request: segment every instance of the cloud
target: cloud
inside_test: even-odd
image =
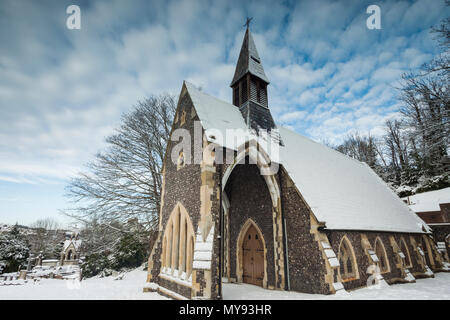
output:
[[[82,30],[69,30],[65,27],[66,7],[73,3],[67,0],[34,2],[17,0],[0,2],[0,175],[0,182],[45,185],[63,184],[101,149],[105,147],[104,140],[120,122],[120,115],[128,110],[139,100],[149,95],[166,92],[178,94],[183,80],[188,80],[202,87],[204,91],[227,101],[231,100],[230,83],[244,35],[243,23],[247,14],[253,17],[252,32],[269,81],[269,104],[276,121],[316,140],[338,143],[352,130],[368,131],[382,135],[383,122],[388,118],[398,115],[395,84],[401,73],[420,66],[438,51],[428,29],[444,17],[443,3],[430,5],[427,1],[381,1],[382,30],[368,30],[365,24],[368,2],[356,0],[338,2],[329,0],[288,2],[248,1],[137,0],[130,3],[119,0],[80,2],[82,17]]]
[[[296,111],[294,112],[286,113],[282,115],[279,119],[280,121],[285,122],[291,122],[296,120],[300,120],[304,118],[305,117],[307,113],[304,111]]]

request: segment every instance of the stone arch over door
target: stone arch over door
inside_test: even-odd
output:
[[[272,203],[272,211],[273,239],[274,243],[273,247],[274,253],[275,281],[275,288],[284,289],[285,285],[285,267],[284,254],[283,231],[283,224],[281,212],[281,204],[280,189],[276,177],[276,173],[272,173],[272,164],[269,155],[253,140],[238,148],[238,153],[234,159],[233,163],[227,167],[222,177],[222,191],[224,192],[228,180],[236,166],[240,164],[244,164],[247,157],[251,160],[251,163],[256,165],[260,170],[268,189]],[[225,207],[224,202],[222,207]]]
[[[263,263],[264,275],[262,283],[262,288],[267,288],[267,246],[260,228],[252,219],[248,219],[242,227],[238,237],[236,249],[236,274],[238,282],[243,282],[244,260],[244,255],[243,248],[245,237],[248,230],[252,227],[256,230],[262,242],[263,247],[264,251],[264,259]]]

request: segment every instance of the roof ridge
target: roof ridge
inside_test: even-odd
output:
[[[340,152],[334,149],[314,140],[296,132],[296,131],[290,129],[283,126],[279,126],[282,128],[288,130],[293,133],[312,142],[325,148],[336,153],[342,157],[352,160],[360,165],[367,165],[365,162],[361,161],[358,160]]]
[[[232,104],[216,97],[203,91],[199,89],[192,83],[188,81],[184,80],[184,81],[187,85],[186,87],[188,90],[189,92],[189,89],[193,89],[197,91],[199,93],[214,99],[217,101],[220,101],[221,103],[225,103],[234,107],[237,107]],[[188,85],[192,87],[194,88],[189,88]]]

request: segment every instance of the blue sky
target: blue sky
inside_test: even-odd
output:
[[[269,104],[276,121],[316,140],[338,143],[352,131],[382,135],[384,120],[399,116],[395,85],[403,71],[418,67],[439,51],[428,29],[450,13],[442,0],[401,1],[211,1],[121,1],[27,1],[0,1],[0,222],[29,224],[42,217],[54,217],[61,222],[67,222],[57,211],[68,206],[63,196],[65,183],[104,146],[103,140],[119,123],[120,115],[141,99],[151,94],[166,92],[178,94],[184,79],[202,87],[203,91],[231,102],[230,83],[243,37],[245,16],[253,16],[251,30],[269,81]],[[75,3],[81,7],[81,30],[66,29],[66,7]],[[381,30],[369,30],[366,26],[366,9],[371,3],[381,7]]]

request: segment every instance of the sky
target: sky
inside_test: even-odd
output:
[[[137,101],[153,94],[168,93],[179,95],[183,80],[188,80],[207,93],[231,103],[231,82],[245,30],[243,25],[247,16],[253,17],[251,30],[270,84],[268,89],[269,105],[275,121],[317,141],[338,144],[351,132],[370,133],[375,136],[383,135],[384,121],[400,116],[396,88],[402,73],[419,67],[438,53],[438,48],[429,29],[450,14],[442,0],[396,1],[335,1],[327,0],[305,1],[197,1],[193,0],[159,1],[146,0],[64,1],[39,1],[1,0],[0,5],[0,223],[30,224],[38,219],[52,217],[62,223],[70,222],[58,211],[69,207],[64,189],[71,177],[75,176],[94,155],[105,147],[104,139],[120,124],[120,116],[131,109]],[[81,12],[81,29],[68,29],[66,25],[68,5],[79,5]],[[381,29],[367,29],[367,6],[374,4],[381,8]]]

